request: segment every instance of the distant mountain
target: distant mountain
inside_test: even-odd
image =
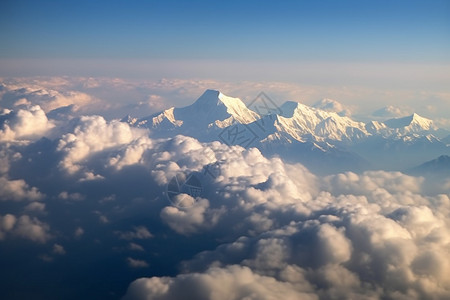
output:
[[[326,173],[349,170],[360,171],[370,168],[399,170],[418,162],[431,159],[442,154],[450,154],[450,147],[435,135],[438,131],[431,120],[415,114],[405,117],[391,119],[383,122],[375,121],[363,123],[341,115],[329,108],[340,104],[327,99],[312,107],[293,101],[288,101],[265,115],[249,108],[238,98],[229,97],[218,91],[208,90],[191,105],[180,108],[172,107],[161,112],[139,119],[128,116],[122,120],[133,126],[149,128],[155,137],[169,137],[180,134],[194,137],[203,142],[220,141],[229,145],[240,145],[246,148],[256,147],[267,156],[277,155],[289,161],[302,163],[317,173]]]
[[[185,107],[179,108],[172,107],[161,112],[138,120],[132,124],[138,127],[146,127],[152,129],[157,129],[156,133],[163,136],[167,136],[167,133],[172,134],[183,134],[196,137],[202,140],[211,132],[237,123],[242,124],[248,124],[260,118],[258,114],[250,109],[238,98],[234,98],[226,96],[218,91],[212,90],[207,90],[200,98],[191,105]]]
[[[410,133],[419,133],[438,129],[433,125],[433,121],[429,119],[422,117],[415,113],[410,116],[400,118],[396,118],[388,120],[383,122],[386,126],[392,129],[396,133],[402,135]]]
[[[426,162],[422,164],[407,171],[407,173],[415,175],[429,175],[450,177],[450,155],[442,155],[437,158]]]

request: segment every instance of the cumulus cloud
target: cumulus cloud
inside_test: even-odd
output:
[[[52,138],[24,143],[3,143],[0,153],[0,205],[3,213],[0,217],[0,242],[4,245],[11,239],[17,239],[18,248],[32,240],[34,247],[27,248],[37,257],[49,258],[57,271],[68,269],[52,257],[63,255],[69,265],[78,267],[89,280],[99,280],[98,273],[109,274],[114,267],[116,277],[124,274],[125,281],[144,275],[129,285],[125,299],[176,299],[189,297],[195,299],[443,299],[450,298],[450,221],[450,199],[446,186],[429,193],[424,178],[405,175],[399,172],[371,171],[357,174],[350,172],[319,177],[300,164],[290,164],[277,157],[265,158],[258,149],[247,149],[237,146],[229,147],[218,142],[202,143],[190,137],[178,136],[167,139],[153,139],[151,131],[138,130],[117,121],[109,121],[100,116],[83,116],[74,118],[55,129]],[[168,184],[177,174],[196,175],[201,185],[197,194],[184,190],[178,194],[186,205],[174,206],[167,196]],[[18,133],[35,131],[13,126],[14,134],[9,137],[16,141],[29,136]],[[20,272],[27,272],[34,266],[21,264]],[[88,258],[86,263],[77,259],[77,255]],[[94,267],[101,271],[89,272]],[[29,104],[22,101],[18,107]],[[117,294],[126,292],[117,288]]]
[[[54,78],[53,82],[38,80],[27,81],[15,80],[11,80],[14,82],[9,82],[4,85],[5,89],[2,99],[5,105],[11,104],[14,106],[28,105],[31,103],[39,105],[46,113],[57,108],[70,105],[75,105],[78,107],[82,107],[86,105],[91,105],[99,101],[94,97],[81,91],[69,90],[65,87],[67,82],[59,81],[60,85],[55,83],[58,78]],[[45,86],[45,85],[53,87],[51,88]]]
[[[185,274],[172,277],[141,279],[130,285],[127,297],[141,299],[176,299],[180,292],[207,298],[211,291],[215,291],[219,300],[227,295],[226,291],[239,291],[241,282],[234,282],[221,293],[217,287],[220,281],[210,277],[210,272],[228,272],[230,268],[249,268],[254,276],[268,277],[283,286],[292,298],[301,298],[305,292],[311,292],[311,296],[321,299],[364,298],[376,298],[380,297],[397,298],[408,297],[417,299],[437,295],[440,300],[449,295],[450,290],[443,288],[447,281],[442,274],[446,274],[448,259],[444,259],[449,241],[448,222],[440,211],[439,205],[448,205],[445,194],[432,198],[421,195],[423,178],[408,176],[398,172],[370,171],[362,174],[348,173],[333,175],[320,179],[304,171],[305,177],[291,175],[293,169],[276,159],[268,160],[256,153],[241,151],[244,161],[239,161],[239,169],[233,167],[232,158],[220,165],[221,175],[212,183],[219,192],[208,203],[200,198],[196,199],[195,205],[185,208],[167,207],[162,210],[161,217],[172,229],[181,234],[193,234],[210,230],[223,234],[223,226],[233,220],[232,229],[250,237],[237,237],[235,242],[219,246],[216,250],[199,253],[193,260],[184,262]],[[222,207],[222,212],[214,223],[210,223],[205,217],[211,209]],[[432,268],[418,267],[427,259],[445,266],[434,274]],[[205,283],[195,282],[186,287],[180,283],[193,278],[207,278]],[[441,254],[430,257],[430,248]],[[295,289],[299,282],[306,290]],[[249,167],[256,162],[260,168]],[[256,294],[258,299],[264,299],[263,295]],[[238,293],[236,299],[246,296]]]
[[[132,243],[129,243],[128,247],[130,250],[137,251],[145,251],[145,250],[141,245],[134,243],[130,242]]]
[[[403,107],[403,108],[391,105],[388,105],[373,112],[372,115],[376,117],[387,118],[391,118],[400,117],[408,115],[412,112],[410,108],[407,108]]]
[[[296,285],[278,281],[271,277],[255,274],[250,268],[235,265],[224,268],[212,268],[204,273],[197,273],[182,275],[172,278],[165,277],[159,278],[155,277],[138,279],[132,283],[124,299],[179,299],[188,296],[194,299],[289,299],[319,299],[312,292],[310,286]]]
[[[32,218],[27,215],[23,215],[17,218],[17,217],[11,214],[7,214],[3,216],[0,215],[0,239],[4,239],[8,233],[9,235],[19,237],[40,243],[44,243],[50,239],[51,237],[48,224],[42,222],[36,218]]]
[[[23,109],[19,109],[17,112],[13,111],[9,111],[1,115],[0,116],[0,141],[9,141],[27,139],[36,139],[41,137],[47,133],[50,129],[54,127],[53,123],[47,119],[45,112],[37,105]]]
[[[172,229],[181,234],[189,234],[197,231],[206,226],[213,226],[217,219],[212,210],[212,215],[206,215],[205,213],[209,206],[209,201],[205,199],[200,199],[196,202],[188,195],[181,195],[191,200],[187,202],[189,202],[191,205],[186,208],[181,208],[172,206],[168,206],[164,208],[161,212],[161,216],[162,220],[168,224]]]
[[[149,266],[147,262],[143,260],[135,259],[134,259],[130,257],[127,258],[127,262],[129,266],[129,267],[134,268],[147,268]]]
[[[131,128],[126,124],[118,121],[108,122],[103,118],[99,116],[86,116],[79,118],[71,132],[64,134],[59,141],[56,151],[63,153],[64,157],[60,163],[60,167],[67,171],[70,175],[82,169],[79,163],[91,155],[99,152],[103,150],[130,143],[142,134],[137,129]]]
[[[79,227],[78,227],[75,229],[74,236],[77,238],[81,237],[84,233],[84,232],[83,228]]]
[[[69,193],[66,191],[62,191],[58,196],[59,199],[64,200],[77,201],[81,201],[85,199],[85,196],[79,193]]]
[[[10,214],[7,214],[3,216],[0,215],[0,240],[4,239],[7,232],[11,231],[14,226],[16,222],[16,218],[14,215]]]
[[[352,114],[351,109],[346,107],[342,104],[334,99],[325,98],[313,104],[313,107],[323,110],[331,112],[335,112],[339,114],[341,116],[349,116]]]
[[[42,213],[45,212],[45,203],[37,202],[36,201],[29,204],[25,207],[25,211],[34,212]]]
[[[150,232],[145,226],[136,226],[133,231],[117,232],[115,233],[120,237],[118,238],[126,240],[141,239],[148,239],[154,237]],[[136,244],[131,243],[131,244],[136,245]]]
[[[30,187],[23,179],[11,180],[4,177],[0,177],[0,201],[24,201],[22,200],[33,201],[40,200],[45,196],[35,187]]]
[[[53,253],[58,255],[62,255],[66,254],[66,252],[63,246],[58,244],[54,244],[53,247],[52,251]]]

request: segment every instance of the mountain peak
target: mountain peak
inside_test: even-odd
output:
[[[188,106],[194,106],[192,105],[199,106],[209,105],[213,104],[218,105],[220,93],[219,91],[215,90],[208,89],[191,105]]]
[[[164,122],[169,122],[177,127],[186,125],[188,127],[201,127],[208,128],[214,124],[220,127],[225,124],[229,125],[236,121],[243,124],[247,124],[259,119],[259,115],[249,109],[240,99],[227,96],[219,91],[208,89],[192,104],[181,108],[171,108],[150,117],[145,118],[138,124],[147,124],[149,120],[152,128],[158,124]]]
[[[209,111],[213,108],[215,110],[217,106],[225,106],[228,112],[233,109],[242,110],[246,106],[241,99],[237,98],[230,97],[217,90],[207,89],[193,104],[184,108],[192,107],[196,110],[205,111]]]
[[[280,108],[282,116],[285,117],[289,118],[293,116],[296,109],[298,108],[299,104],[298,102],[292,101],[287,101],[283,103]]]
[[[391,128],[397,129],[398,128],[408,128],[413,129],[416,131],[420,130],[423,131],[433,129],[433,124],[432,120],[425,118],[421,116],[416,113],[413,113],[412,115],[400,118],[394,118],[383,122],[385,125]]]
[[[411,116],[413,122],[414,121],[427,122],[431,122],[431,120],[421,116],[419,114],[415,113],[414,112]]]

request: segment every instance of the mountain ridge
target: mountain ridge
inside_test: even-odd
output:
[[[294,101],[286,101],[278,109],[279,113],[261,114],[247,107],[241,99],[227,96],[218,90],[206,90],[199,98],[190,105],[179,108],[172,107],[161,112],[128,123],[133,126],[150,128],[155,136],[168,137],[178,134],[191,136],[203,142],[220,141],[230,145],[237,144],[246,148],[256,147],[266,154],[275,155],[282,153],[284,158],[289,157],[294,161],[305,163],[307,159],[318,161],[327,159],[332,165],[333,157],[337,160],[345,157],[348,161],[349,170],[359,170],[361,165],[372,165],[371,168],[384,167],[402,168],[421,159],[426,160],[441,154],[450,154],[449,147],[433,134],[438,129],[433,124],[432,120],[422,117],[415,113],[406,117],[389,119],[383,122],[376,121],[362,122],[356,121],[347,116],[313,107]],[[379,163],[380,155],[385,157],[385,165]]]

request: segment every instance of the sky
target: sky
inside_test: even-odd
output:
[[[442,120],[441,125],[449,128],[448,113],[450,105],[450,1],[286,1],[281,2],[241,1],[53,1],[5,0],[0,6],[0,77],[63,76],[101,77],[156,81],[164,79],[201,80],[208,82],[214,79],[218,84],[206,87],[219,89],[226,94],[240,98],[253,97],[262,90],[245,90],[243,82],[262,83],[273,88],[264,91],[283,102],[290,99],[311,105],[323,98],[335,99],[349,106],[358,107],[361,116],[385,106],[394,105],[407,114],[414,111],[427,117]],[[188,93],[182,102],[168,100],[165,105],[188,105],[200,95],[201,91],[196,90]]]
[[[448,1],[287,1],[280,2],[242,1],[15,1],[2,1],[0,12],[1,38],[0,55],[1,61],[31,59],[88,62],[103,60],[128,60],[149,61],[163,63],[169,61],[197,61],[202,65],[212,61],[253,62],[297,63],[314,62],[343,63],[405,63],[450,64],[450,5]],[[68,70],[54,70],[62,73]]]

